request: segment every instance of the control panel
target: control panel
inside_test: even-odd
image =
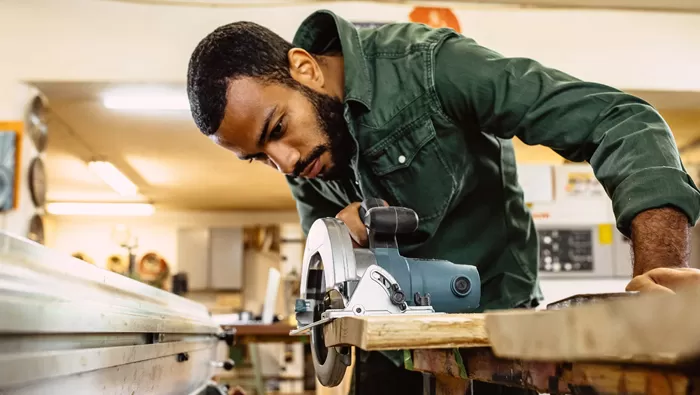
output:
[[[543,230],[538,232],[540,248],[539,268],[540,272],[585,272],[592,273],[594,268],[593,251],[593,239],[592,230],[551,229],[553,230]]]
[[[539,272],[542,277],[609,277],[613,275],[613,244],[608,235],[609,231],[608,227],[597,225],[580,226],[568,225],[548,225],[538,224],[537,229],[539,244]]]

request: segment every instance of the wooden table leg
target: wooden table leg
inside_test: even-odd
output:
[[[262,362],[260,359],[258,344],[254,343],[249,343],[248,346],[249,352],[254,373],[255,389],[257,395],[265,395],[265,386],[262,371]]]

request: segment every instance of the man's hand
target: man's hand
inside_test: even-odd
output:
[[[360,217],[359,210],[362,202],[353,202],[337,214],[336,218],[344,222],[348,228],[355,248],[368,246],[368,236],[366,228],[363,221]],[[388,203],[382,200],[383,204],[388,207]]]
[[[692,268],[655,268],[641,275],[636,276],[626,287],[626,291],[653,292],[675,293],[674,291],[687,286],[700,286],[700,270]]]
[[[673,208],[660,208],[645,211],[636,216],[632,223],[632,237],[634,272],[634,277],[625,289],[629,291],[650,292],[656,291],[672,293],[679,288],[690,285],[700,285],[700,270],[689,268],[690,242],[690,228],[688,220],[684,214]]]

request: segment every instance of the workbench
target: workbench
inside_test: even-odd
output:
[[[326,346],[348,345],[367,350],[403,350],[406,369],[429,373],[435,376],[434,394],[465,394],[472,380],[489,382],[530,389],[549,394],[632,394],[673,395],[700,394],[700,287],[681,290],[676,294],[640,294],[624,298],[553,310],[511,310],[488,312],[481,314],[435,314],[416,316],[399,315],[387,316],[362,316],[338,318],[325,326],[324,333]]]
[[[296,328],[285,322],[277,322],[270,324],[250,324],[246,323],[227,325],[221,325],[224,330],[231,331],[236,334],[236,345],[247,347],[253,371],[254,386],[257,394],[265,394],[265,389],[264,380],[262,370],[260,354],[258,345],[262,343],[287,343],[308,342],[308,336],[290,336],[290,331]]]
[[[241,345],[245,345],[253,343],[292,343],[308,341],[308,336],[290,336],[290,331],[296,328],[288,323],[280,322],[269,324],[249,324],[221,325],[224,330],[231,330],[236,333],[236,344]]]

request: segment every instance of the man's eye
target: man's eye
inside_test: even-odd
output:
[[[265,161],[267,158],[268,157],[264,154],[259,154],[249,159],[249,163],[251,163],[254,161]]]
[[[277,139],[281,137],[282,135],[282,121],[280,121],[274,128],[271,132],[270,134],[270,138]]]

